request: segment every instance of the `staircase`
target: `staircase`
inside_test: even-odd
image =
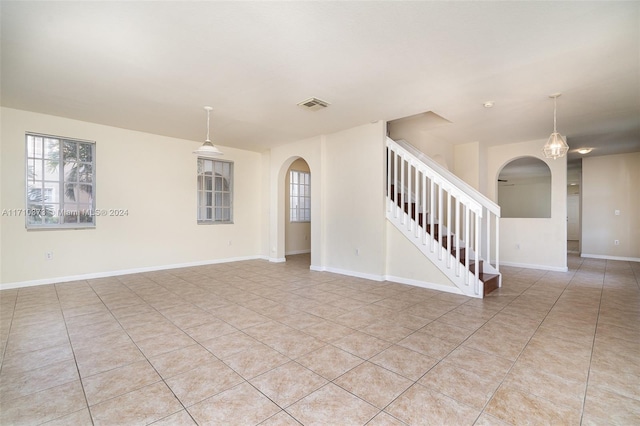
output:
[[[403,140],[395,141],[387,137],[387,218],[398,229],[466,295],[481,298],[502,285],[499,271],[499,227],[500,207],[450,172]]]

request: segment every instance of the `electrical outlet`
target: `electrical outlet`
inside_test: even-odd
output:
[[[355,253],[358,257],[359,255],[359,250],[357,247],[355,250]]]
[[[229,240],[228,245],[231,246],[232,244],[232,240]]]
[[[521,248],[519,243],[516,244],[516,249],[520,250],[519,249]]]
[[[48,260],[52,260],[53,258],[53,252],[46,252],[45,254],[45,258]]]
[[[614,240],[614,245],[616,245],[616,246],[620,244],[620,241],[618,240]]]
[[[620,214],[620,210],[616,209],[615,211],[614,209],[614,215],[619,216]]]

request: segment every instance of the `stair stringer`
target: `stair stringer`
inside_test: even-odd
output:
[[[482,298],[484,293],[484,284],[481,280],[477,280],[477,286],[475,275],[461,264],[458,261],[448,250],[441,245],[440,241],[429,237],[429,233],[425,239],[423,231],[416,235],[415,227],[419,227],[418,222],[411,218],[409,214],[403,212],[396,217],[393,211],[387,211],[386,217],[406,238],[414,244],[426,258],[438,267],[464,295],[477,298]],[[470,262],[475,260],[475,255],[471,252],[469,256]],[[389,203],[394,203],[389,199]]]

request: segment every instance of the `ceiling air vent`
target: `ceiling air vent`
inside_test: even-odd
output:
[[[326,108],[330,105],[328,102],[321,100],[317,98],[310,98],[308,99],[303,101],[297,104],[300,106],[311,111],[315,111]]]

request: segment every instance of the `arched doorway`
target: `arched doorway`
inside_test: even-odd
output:
[[[288,261],[293,261],[311,265],[311,239],[311,172],[308,163],[302,158],[297,158],[289,167],[284,177],[285,181],[284,187],[285,193],[284,201],[285,229],[285,256]]]

